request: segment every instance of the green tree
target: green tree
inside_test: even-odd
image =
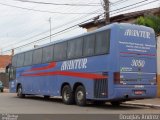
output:
[[[137,24],[142,25],[153,28],[157,36],[160,35],[160,16],[148,15],[146,16],[137,18],[136,22],[134,23]]]

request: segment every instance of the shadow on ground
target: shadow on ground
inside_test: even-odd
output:
[[[91,102],[87,102],[89,103],[85,106],[82,107],[86,107],[93,108],[103,109],[118,110],[122,110],[120,111],[125,110],[130,110],[134,109],[135,111],[135,109],[140,110],[140,109],[149,108],[144,106],[132,105],[122,104],[119,106],[113,106],[108,102],[107,102],[104,104],[94,104]],[[61,98],[54,98],[54,97],[46,99],[44,97],[40,96],[28,96],[24,98],[19,98],[15,96],[14,99],[18,99],[33,100],[37,101],[50,102],[55,102],[53,103],[64,105]],[[66,105],[69,106],[76,106],[75,104],[71,105]],[[80,107],[82,106],[77,106],[79,107]]]

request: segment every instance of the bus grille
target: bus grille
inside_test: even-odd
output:
[[[108,95],[108,84],[107,79],[98,79],[94,80],[94,97],[97,98],[106,98]]]

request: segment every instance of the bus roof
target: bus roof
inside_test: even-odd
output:
[[[154,31],[152,28],[141,25],[132,24],[128,23],[119,23],[115,22],[117,23],[113,23],[102,27],[90,32],[84,33],[80,35],[75,36],[64,39],[53,41],[53,42],[42,45],[36,48],[35,48],[21,52],[20,52],[14,55],[16,55],[22,53],[23,53],[34,50],[42,48],[48,46],[59,43],[70,40],[77,38],[82,37],[86,35],[88,35],[98,32],[111,28],[115,26],[118,26],[116,27],[121,26],[134,26],[132,25],[137,26],[139,26],[145,29],[147,29],[145,28],[152,30],[150,31]]]

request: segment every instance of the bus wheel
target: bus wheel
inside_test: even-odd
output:
[[[25,96],[26,95],[22,93],[22,87],[23,86],[19,85],[17,91],[17,96],[21,98],[24,98]]]
[[[81,106],[85,106],[86,104],[86,92],[84,87],[82,86],[78,86],[75,93],[75,100],[77,105]]]
[[[44,94],[44,99],[49,99],[50,97],[51,96],[45,95]]]
[[[74,100],[72,91],[70,86],[69,85],[65,85],[62,90],[62,99],[64,103],[70,105],[68,104],[73,104]]]
[[[120,107],[121,102],[117,101],[113,101],[111,102],[112,106],[118,107],[119,105]]]

